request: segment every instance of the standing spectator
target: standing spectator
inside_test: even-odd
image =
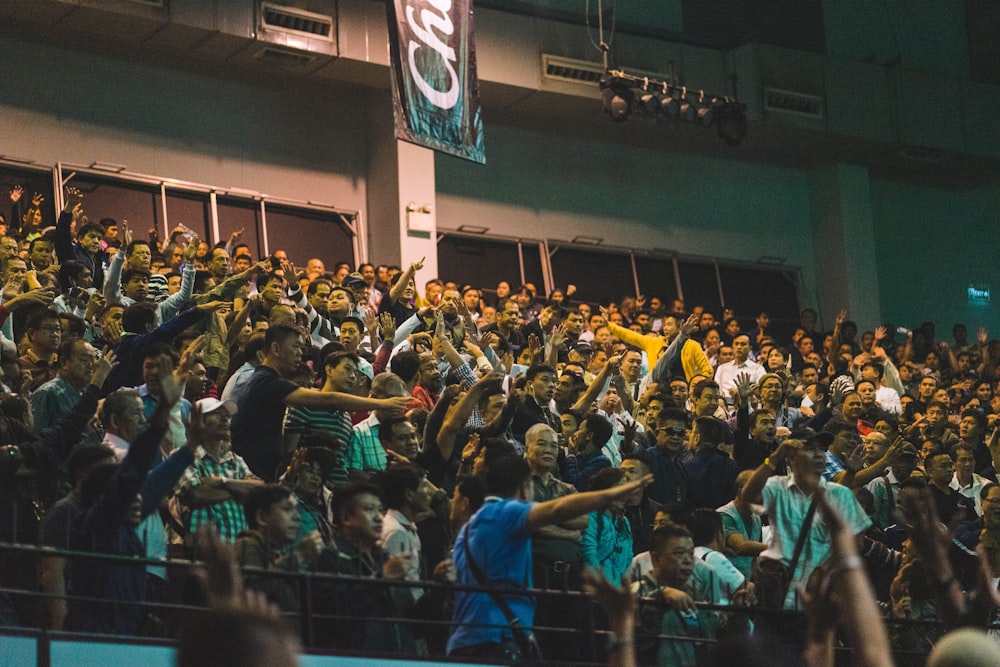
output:
[[[702,507],[714,509],[723,505],[732,498],[732,491],[738,471],[737,463],[730,458],[719,448],[724,442],[724,427],[721,422],[713,417],[702,416],[695,419],[691,431],[688,448],[695,453],[683,463],[688,481],[689,500],[693,507]]]
[[[783,442],[754,472],[740,493],[747,502],[756,502],[761,496],[771,522],[772,530],[767,550],[761,554],[761,558],[780,561],[783,566],[789,568],[800,532],[807,529],[805,545],[794,572],[790,572],[791,583],[805,584],[814,571],[830,554],[827,528],[819,518],[814,516],[806,529],[806,519],[815,489],[823,488],[828,501],[841,514],[852,533],[856,535],[864,531],[872,524],[849,489],[833,482],[828,482],[822,477],[826,464],[826,449],[833,440],[829,433],[816,433],[810,429],[801,429],[793,432],[791,438]],[[787,609],[799,609],[800,602],[794,587],[790,586],[783,596],[782,606]],[[774,476],[777,461],[786,460],[789,475]]]
[[[191,414],[191,427],[190,442],[195,448],[195,460],[185,472],[178,486],[174,505],[183,519],[185,531],[185,542],[189,547],[194,546],[193,538],[202,525],[212,525],[224,542],[234,543],[240,533],[248,529],[246,517],[241,504],[252,490],[264,482],[254,476],[242,458],[231,450],[230,435],[231,418],[237,409],[235,404],[208,398],[196,402]]]
[[[646,478],[601,491],[572,494],[543,503],[532,503],[533,493],[529,466],[517,456],[503,456],[490,463],[486,473],[487,491],[491,497],[466,525],[456,539],[454,558],[458,581],[463,586],[480,586],[470,563],[471,558],[493,587],[518,589],[530,588],[530,536],[539,527],[561,523],[607,506],[616,500],[623,499],[650,481]],[[452,632],[448,647],[449,656],[468,658],[499,658],[504,655],[503,642],[512,639],[512,633],[504,616],[487,592],[456,592]],[[524,595],[506,595],[507,601],[523,628],[532,628],[534,620],[534,602]]]
[[[268,328],[265,335],[266,351],[264,362],[255,370],[232,425],[234,451],[244,457],[252,472],[266,481],[276,479],[279,468],[285,463],[286,450],[282,444],[281,430],[286,406],[294,406],[346,410],[387,409],[405,409],[410,398],[370,399],[339,392],[326,392],[304,388],[288,379],[299,370],[305,345],[303,332],[284,324]]]
[[[588,566],[601,570],[606,579],[616,586],[620,585],[632,559],[632,537],[630,525],[624,515],[626,498],[615,501],[603,510],[591,512],[588,516],[588,523],[581,540],[581,547],[584,563]],[[591,480],[591,490],[599,491],[617,486],[628,481],[624,472],[619,468],[604,468],[596,473]]]

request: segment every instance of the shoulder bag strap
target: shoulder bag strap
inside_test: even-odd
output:
[[[816,509],[816,501],[814,496],[809,507],[797,540],[792,560],[789,567],[789,582],[784,593],[783,599],[787,596],[788,590],[794,578],[796,569],[806,541],[811,528]]]
[[[504,597],[495,589],[485,573],[474,558],[469,547],[470,532],[468,522],[463,530],[464,534],[463,547],[466,560],[478,583],[482,586],[493,601],[503,614],[515,637],[520,641],[526,642],[534,647],[540,655],[535,639],[522,625],[520,621],[513,612]]]

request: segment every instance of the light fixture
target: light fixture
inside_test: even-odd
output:
[[[747,134],[748,124],[746,113],[746,105],[728,99],[724,104],[716,109],[716,125],[718,134],[728,145],[733,146],[740,144]]]
[[[714,115],[712,106],[705,101],[704,91],[701,91],[699,97],[697,105],[696,118],[698,124],[703,127],[710,127],[714,121]]]
[[[476,225],[467,224],[463,224],[459,226],[457,231],[473,234],[485,234],[489,229],[488,227],[484,227]]]
[[[613,121],[620,122],[627,120],[634,100],[634,93],[627,83],[622,82],[616,77],[602,79],[600,86],[605,112],[609,114]]]
[[[703,127],[717,126],[719,136],[730,145],[738,145],[747,134],[746,105],[728,97],[713,96],[702,90],[689,93],[687,86],[677,86],[645,76],[641,77],[630,75],[620,70],[608,70],[599,83],[604,111],[616,122],[624,122],[633,114],[656,121],[677,120]]]

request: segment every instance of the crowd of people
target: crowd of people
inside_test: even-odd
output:
[[[910,330],[885,324],[861,331],[844,310],[825,332],[810,308],[795,327],[774,328],[766,311],[753,318],[650,295],[597,304],[570,285],[544,296],[531,284],[468,285],[435,278],[416,285],[422,261],[403,268],[308,258],[300,270],[282,249],[261,260],[236,234],[212,246],[180,226],[166,239],[142,239],[125,222],[87,217],[82,194],[68,187],[57,221],[44,221],[41,198],[13,188],[11,216],[0,227],[2,398],[0,402],[0,542],[51,548],[0,552],[0,624],[125,635],[170,636],[179,620],[149,603],[204,604],[205,598],[170,566],[170,559],[217,560],[220,549],[230,550],[248,589],[281,611],[292,634],[321,649],[509,661],[537,656],[578,664],[594,658],[592,642],[568,638],[596,627],[609,641],[595,653],[613,664],[714,665],[727,650],[808,664],[832,664],[835,645],[853,646],[859,664],[892,665],[892,656],[959,644],[1000,656],[1000,647],[984,633],[939,642],[943,633],[960,625],[989,629],[995,619],[1000,568],[1000,341],[956,323],[950,340],[940,340],[932,321]],[[603,612],[565,596],[528,594],[531,589],[577,593],[587,588],[599,598]],[[59,550],[144,559],[82,558]]]

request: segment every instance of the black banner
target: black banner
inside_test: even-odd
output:
[[[387,0],[395,127],[397,138],[480,163],[485,163],[485,154],[473,35],[472,0]]]

